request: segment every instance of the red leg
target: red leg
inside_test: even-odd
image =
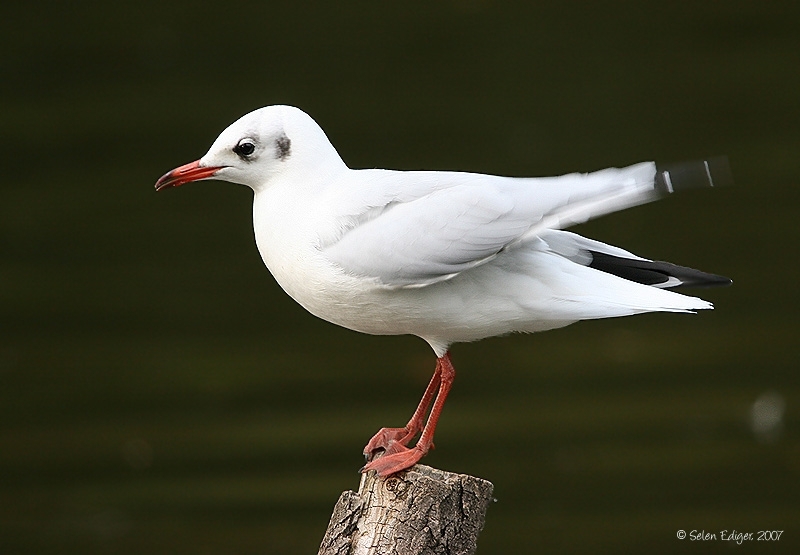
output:
[[[438,362],[435,371],[416,410],[407,424],[404,428],[382,428],[374,435],[365,447],[363,452],[368,461],[381,451],[388,452],[391,445],[398,443],[403,446],[407,445],[423,428],[423,423],[425,415],[428,411],[436,391],[440,386],[441,370]]]
[[[449,352],[437,360],[437,367],[429,389],[433,389],[435,381],[438,381],[438,391],[427,422],[417,443],[413,448],[406,447],[398,442],[389,442],[384,455],[369,462],[361,471],[375,470],[380,476],[386,476],[409,468],[418,462],[433,446],[433,441],[436,427],[446,399],[455,377],[455,370],[450,360]],[[423,401],[430,395],[427,389]],[[412,419],[417,416],[418,410]],[[435,380],[438,373],[439,379]]]

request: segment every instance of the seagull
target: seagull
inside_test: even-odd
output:
[[[562,327],[578,321],[654,312],[688,313],[713,308],[708,301],[670,291],[675,287],[728,285],[728,278],[637,256],[628,251],[564,230],[574,224],[657,199],[685,188],[719,186],[732,181],[725,157],[664,166],[651,162],[555,177],[521,178],[451,171],[405,171],[348,168],[320,126],[309,115],[295,107],[279,105],[256,109],[225,128],[203,157],[166,173],[154,184],[157,191],[196,181],[214,179],[248,186],[254,191],[253,220],[255,238],[262,260],[284,291],[313,315],[351,330],[378,335],[413,334],[427,341],[437,357],[434,373],[415,412],[403,428],[381,428],[363,448],[367,464],[360,470],[387,476],[414,466],[433,446],[434,431],[456,374],[449,353],[450,345],[515,332],[536,332]]]

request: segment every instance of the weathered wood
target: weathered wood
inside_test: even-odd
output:
[[[381,479],[373,472],[362,475],[359,492],[347,491],[342,493],[335,507],[318,555],[470,555],[475,553],[478,535],[483,527],[486,511],[492,499],[493,484],[480,478],[447,472],[422,465],[416,465],[407,471]]]

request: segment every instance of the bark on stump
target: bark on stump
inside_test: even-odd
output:
[[[447,472],[422,465],[416,465],[409,470],[382,479],[372,472],[362,475],[359,492],[347,491],[342,493],[335,507],[318,555],[470,555],[475,553],[478,535],[483,527],[487,508],[492,499],[493,484],[480,478]]]

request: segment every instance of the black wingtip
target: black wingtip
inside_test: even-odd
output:
[[[704,275],[698,277],[693,280],[689,280],[674,287],[692,287],[699,288],[722,287],[726,287],[732,285],[733,281],[729,278],[724,276],[697,271],[699,273]]]
[[[592,257],[589,267],[635,282],[660,288],[673,289],[679,287],[697,287],[702,288],[711,287],[728,286],[732,284],[732,280],[724,276],[713,274],[667,262],[625,258],[589,250]]]
[[[719,156],[701,160],[669,164],[656,164],[655,189],[664,194],[670,194],[674,192],[692,188],[719,187],[725,187],[733,184],[733,178],[727,156]]]

